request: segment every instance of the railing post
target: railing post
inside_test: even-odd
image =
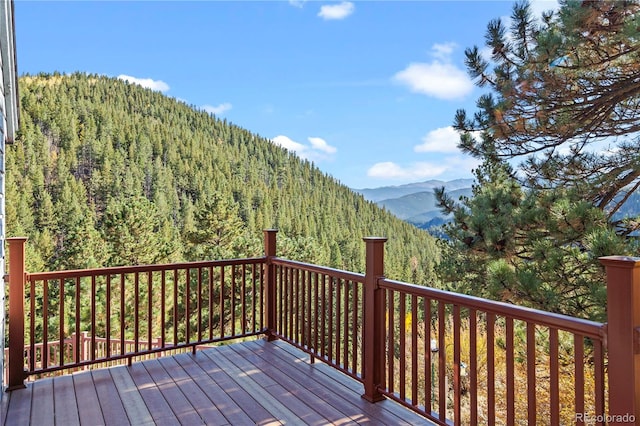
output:
[[[276,295],[276,284],[275,267],[272,263],[272,259],[276,256],[276,235],[279,230],[273,229],[267,229],[263,231],[264,233],[264,249],[266,260],[265,269],[264,286],[263,290],[265,299],[265,304],[266,338],[268,342],[277,339],[276,328],[276,308],[277,304]]]
[[[7,238],[9,249],[9,320],[8,324],[9,328],[9,358],[8,391],[25,387],[24,382],[25,377],[24,366],[24,338],[25,334],[24,327],[24,292],[26,267],[25,266],[25,245],[28,238],[22,237]]]
[[[640,258],[636,258],[621,256],[610,256],[600,258],[600,262],[606,267],[607,281],[607,315],[608,319],[607,330],[609,409],[607,419],[611,425],[633,424],[636,419],[640,421]]]
[[[383,292],[378,285],[378,280],[384,277],[384,244],[388,238],[378,237],[368,237],[364,238],[366,245],[366,267],[364,288],[363,315],[364,320],[363,347],[363,353],[364,369],[363,373],[364,389],[363,398],[370,402],[383,401],[384,397],[378,389],[383,385],[384,375],[384,327],[385,311],[383,303]]]

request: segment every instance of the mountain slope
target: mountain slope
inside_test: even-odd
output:
[[[315,167],[264,138],[153,91],[101,76],[81,74],[24,76],[20,81],[21,103],[21,131],[17,142],[7,149],[7,234],[29,236],[29,270],[73,268],[131,263],[145,263],[260,254],[262,228],[279,228],[279,253],[296,259],[359,271],[363,271],[364,245],[361,238],[368,235],[387,236],[387,276],[402,279],[418,276],[421,282],[434,282],[433,267],[440,255],[433,237],[390,215]]]

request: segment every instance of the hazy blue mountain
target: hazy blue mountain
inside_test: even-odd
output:
[[[435,188],[445,187],[450,195],[456,200],[464,196],[470,197],[472,193],[471,187],[474,181],[470,179],[458,179],[451,181],[432,180],[397,186],[389,186],[377,188],[355,189],[353,190],[363,195],[367,200],[375,202],[378,206],[383,207],[388,211],[399,218],[419,228],[431,231],[434,228],[447,222],[449,218],[445,217],[437,206],[437,202],[434,192]]]
[[[437,201],[433,190],[428,191],[418,192],[396,198],[382,200],[376,202],[379,206],[384,207],[393,214],[401,219],[410,221],[415,220],[427,221],[435,217],[442,216],[437,206]],[[462,196],[469,196],[471,193],[471,187],[466,188],[447,191],[455,200]]]
[[[395,186],[388,186],[376,188],[353,189],[352,190],[363,195],[367,200],[376,202],[398,198],[408,195],[423,192],[433,192],[434,189],[444,186],[448,191],[452,191],[465,188],[470,188],[475,180],[472,179],[458,179],[450,181],[431,180]]]

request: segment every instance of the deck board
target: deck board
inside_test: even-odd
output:
[[[159,358],[160,363],[171,376],[176,384],[192,406],[197,408],[198,413],[202,420],[206,424],[214,424],[218,425],[227,423],[226,418],[196,383],[200,377],[191,377],[186,372],[177,362],[174,357]],[[191,358],[190,355],[184,354],[184,358]]]
[[[53,425],[54,412],[53,385],[53,379],[47,378],[38,381],[34,383],[33,395],[32,398],[30,423],[36,425]],[[37,403],[32,402],[37,400]]]
[[[58,377],[53,383],[54,408],[56,420],[59,424],[76,424],[80,423],[77,404],[75,397],[75,393],[73,381],[73,377],[69,375]]]
[[[83,424],[98,425],[104,423],[103,416],[93,380],[90,372],[86,372],[72,375],[75,392],[76,402],[78,409],[80,423]],[[68,404],[72,404],[70,400]]]
[[[116,426],[129,423],[129,421],[124,406],[108,369],[98,369],[91,372],[101,409],[104,416],[106,426],[112,425]]]
[[[362,384],[319,361],[310,364],[308,355],[285,342],[257,340],[199,350],[195,354],[185,353],[134,363],[130,366],[120,366],[76,372],[70,375],[27,382],[27,388],[6,393],[1,403],[3,425],[72,425],[77,424],[100,425],[116,424],[153,425],[199,424],[224,425],[261,425],[298,424],[318,425],[377,424],[397,425],[432,424],[417,414],[389,400],[371,404],[361,398]]]
[[[5,420],[5,424],[10,425],[30,425],[31,403],[33,390],[33,386],[28,386],[23,389],[17,389],[5,395],[8,400],[8,408]]]
[[[140,425],[153,424],[153,418],[150,413],[130,374],[125,366],[120,366],[109,369],[121,401],[127,414],[130,424]]]
[[[350,417],[348,413],[350,408],[343,399],[330,392],[322,393],[322,385],[303,371],[299,370],[294,363],[289,364],[285,370],[274,367],[281,361],[277,357],[271,356],[258,345],[231,347],[237,355],[236,358],[240,363],[252,365],[264,372],[268,376],[276,378],[288,391],[308,407],[312,407],[325,419],[325,423],[344,424],[355,422],[356,418]],[[324,401],[324,404],[318,404],[318,401]]]

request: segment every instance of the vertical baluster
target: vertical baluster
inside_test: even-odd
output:
[[[29,297],[30,303],[30,310],[29,314],[30,318],[30,334],[29,332],[30,340],[29,369],[31,371],[35,370],[36,355],[35,348],[35,327],[36,307],[35,308],[36,293],[35,280],[29,279],[30,289]]]
[[[94,274],[91,278],[91,339],[90,343],[91,347],[91,356],[90,358],[93,362],[96,358],[96,297],[96,282],[97,278]]]
[[[125,296],[126,292],[125,280],[125,276],[122,272],[120,275],[120,354],[122,355],[126,353],[127,349],[125,345],[125,333],[126,329],[125,325],[126,317],[126,300]]]
[[[139,350],[139,290],[139,273],[135,271],[134,276],[134,353],[138,354]]]
[[[506,317],[506,374],[507,396],[506,400],[507,406],[507,424],[515,424],[515,386],[514,351],[514,323],[512,318]]]
[[[343,297],[344,297],[343,320],[343,334],[344,338],[343,343],[343,365],[345,370],[348,370],[349,362],[348,356],[349,352],[349,300],[349,289],[350,281],[344,279],[344,292]]]
[[[148,303],[147,307],[148,319],[148,332],[147,336],[148,342],[148,350],[152,350],[153,334],[153,275],[152,271],[148,271],[147,275],[147,283]]]
[[[527,389],[528,397],[527,401],[528,411],[528,424],[536,424],[537,412],[536,383],[536,350],[537,352],[535,337],[535,324],[528,321],[526,325],[527,343]]]
[[[236,319],[235,314],[236,308],[235,304],[236,294],[236,280],[235,282],[236,274],[236,265],[231,265],[231,291],[230,295],[231,303],[231,336],[235,336],[235,325]]]
[[[105,299],[106,307],[106,315],[105,322],[106,320],[105,329],[105,343],[106,347],[105,356],[107,359],[111,358],[111,347],[110,343],[111,335],[111,275],[107,275],[106,278]]]
[[[321,347],[321,351],[322,357],[326,359],[327,352],[326,341],[327,314],[327,303],[326,292],[327,288],[326,283],[326,275],[322,273],[321,286],[321,298],[322,314],[320,336]]]
[[[596,417],[603,418],[605,413],[605,395],[604,372],[604,361],[602,341],[596,340],[594,343],[594,364],[595,386],[595,401]],[[606,423],[601,422],[597,424],[603,425]]]
[[[197,338],[198,342],[202,342],[202,267],[198,267],[197,272],[197,334]]]
[[[163,269],[161,272],[161,300],[160,323],[160,329],[161,333],[160,340],[161,348],[165,348],[165,323],[166,317],[165,319],[166,301],[166,271]]]
[[[411,298],[411,369],[412,376],[411,381],[411,405],[417,406],[419,402],[418,397],[418,308],[418,299],[416,295],[412,295]]]
[[[334,278],[330,276],[328,278],[328,309],[329,313],[328,322],[328,357],[327,359],[330,363],[334,358],[334,348],[333,348],[334,330]]]
[[[190,343],[190,321],[191,311],[190,302],[191,296],[190,289],[191,285],[190,272],[191,272],[190,268],[185,268],[185,342],[186,344]]]
[[[402,291],[399,295],[399,347],[399,396],[403,402],[406,398],[406,322],[406,294]]]
[[[259,325],[260,329],[264,329],[266,322],[263,311],[264,303],[264,299],[266,291],[266,270],[267,266],[264,264],[260,264],[259,268],[259,290],[259,302],[258,306],[259,316]],[[277,315],[271,315],[272,320],[277,322]],[[277,303],[273,303],[271,309],[275,309]],[[276,324],[272,324],[276,330],[277,329]],[[274,286],[276,292],[277,290],[277,286]],[[277,277],[277,273],[275,276]]]
[[[478,396],[477,391],[478,381],[477,342],[477,313],[475,309],[469,309],[469,325],[470,337],[469,342],[470,346],[469,355],[470,380],[469,384],[470,402],[470,422],[472,426],[478,424]]]
[[[461,402],[460,404],[461,390],[460,382],[461,376],[461,355],[460,332],[461,328],[460,309],[460,305],[453,305],[453,349],[454,365],[453,371],[454,375],[453,379],[454,381],[453,385],[454,389],[454,424],[460,424],[461,420]]]
[[[80,321],[81,317],[80,308],[80,296],[81,292],[80,277],[76,277],[75,284],[75,347],[74,362],[77,363],[83,361],[80,356],[80,345],[81,325]]]
[[[293,290],[294,294],[295,306],[295,310],[293,316],[294,328],[294,332],[292,336],[293,341],[300,343],[300,301],[300,270],[296,268],[294,271],[295,273],[294,288]]]
[[[214,306],[213,301],[214,297],[213,280],[213,268],[211,265],[208,269],[208,297],[209,301],[208,312],[208,325],[209,333],[208,340],[213,340],[213,316]]]
[[[59,360],[59,365],[63,366],[65,361],[64,358],[64,346],[65,334],[64,330],[65,322],[65,314],[64,310],[65,302],[65,281],[62,277],[59,281],[59,339],[59,351],[60,355]]]
[[[424,376],[425,404],[424,402],[425,410],[430,415],[433,411],[432,378],[433,372],[431,340],[432,333],[431,326],[431,299],[425,298],[423,300],[424,322],[424,347],[423,349],[425,353],[424,368]]]
[[[179,316],[178,301],[178,270],[174,268],[173,273],[173,344],[174,346],[178,344],[178,320]]]
[[[584,340],[583,336],[575,334],[574,337],[574,358],[575,380],[575,414],[585,413],[584,398],[585,383],[584,372],[584,365],[585,361],[584,356]],[[584,424],[582,417],[579,421],[576,417],[576,424]]]
[[[245,334],[247,330],[247,323],[246,300],[246,266],[247,265],[243,264],[241,269],[242,269],[241,295],[241,307],[242,305],[241,311],[242,321],[241,319],[242,325],[241,334]]]
[[[338,367],[340,366],[341,356],[341,330],[342,326],[341,321],[341,316],[342,310],[341,303],[342,279],[336,279],[336,327],[335,325],[336,333],[336,337],[335,335],[336,343],[335,362]]]
[[[306,336],[307,348],[313,352],[314,347],[312,333],[312,325],[314,316],[313,312],[312,299],[312,273],[308,272],[307,276],[305,279],[307,299],[307,303],[305,304],[307,308],[306,325]]]
[[[307,343],[306,326],[307,313],[306,304],[306,272],[303,270],[301,273],[299,288],[300,292],[298,299],[299,299],[300,310],[298,316],[300,338],[299,342],[303,348],[308,347]]]
[[[352,341],[352,350],[351,354],[352,358],[352,370],[353,374],[358,374],[358,365],[357,367],[358,359],[358,326],[360,323],[358,320],[358,315],[362,310],[359,305],[359,299],[358,295],[360,286],[358,285],[359,283],[352,281],[351,285],[353,296],[352,319],[352,327],[351,331]]]
[[[257,292],[257,274],[256,272],[258,265],[253,263],[252,268],[252,298],[251,296],[252,302],[251,314],[252,318],[252,330],[254,333],[258,331],[256,318],[257,312],[257,297],[258,299]]]
[[[395,329],[394,318],[395,314],[394,301],[395,296],[393,290],[388,290],[388,303],[387,307],[388,329],[388,336],[387,341],[389,342],[387,346],[388,379],[388,389],[390,393],[394,393],[395,389],[395,382],[394,384],[395,377],[394,373],[395,365]]]
[[[487,387],[488,409],[488,425],[495,425],[495,345],[495,315],[491,313],[487,313]]]
[[[285,326],[286,316],[284,312],[283,304],[286,308],[286,293],[285,276],[284,267],[278,266],[278,268],[276,276],[279,277],[278,284],[278,293],[277,297],[278,303],[278,314],[279,318],[278,325],[278,333],[284,335],[286,328]]]
[[[219,320],[220,336],[221,338],[225,336],[224,325],[224,319],[225,311],[224,307],[225,301],[225,267],[221,265],[220,270],[220,284],[219,307]]]
[[[319,330],[320,325],[319,320],[320,313],[319,288],[319,274],[315,272],[314,277],[314,307],[315,311],[314,322],[313,329],[314,327],[314,338],[313,343],[314,352],[317,356],[320,352],[318,348],[320,331]]]
[[[558,330],[550,327],[549,332],[550,356],[549,354],[550,370],[550,402],[551,424],[555,425],[559,425],[559,413],[560,409],[559,396],[559,362],[558,358],[559,354],[558,347],[559,343],[558,338]]]
[[[442,301],[438,301],[438,344],[439,348],[438,355],[439,359],[438,370],[438,383],[439,417],[443,422],[446,418],[446,405],[447,401],[446,380],[446,356],[445,333],[445,327],[446,321],[445,312],[445,303]]]

